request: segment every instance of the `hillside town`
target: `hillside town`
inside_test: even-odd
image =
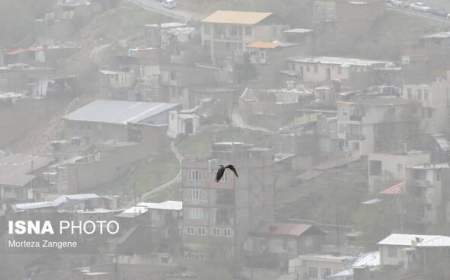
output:
[[[357,0],[48,0],[42,1],[4,0],[0,5],[0,280],[415,280],[450,280],[450,4],[443,0]],[[60,235],[53,248],[12,248],[30,241],[20,231],[11,229],[12,221],[118,221],[118,234]],[[226,170],[221,181],[215,181],[218,165],[235,165],[238,176]],[[55,245],[77,241],[78,248],[63,248]]]

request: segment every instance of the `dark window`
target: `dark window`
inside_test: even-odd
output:
[[[377,160],[371,160],[369,163],[369,171],[370,175],[375,176],[380,176],[382,172],[382,162]]]
[[[216,224],[219,225],[230,225],[231,223],[231,216],[227,209],[219,208],[216,213]]]

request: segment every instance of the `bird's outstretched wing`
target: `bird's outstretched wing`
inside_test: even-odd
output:
[[[234,166],[230,164],[231,165],[227,165],[226,168],[230,169],[235,175],[237,177],[239,177],[237,171]]]
[[[216,174],[216,182],[219,182],[223,176],[224,175],[225,167],[221,166],[218,170]]]

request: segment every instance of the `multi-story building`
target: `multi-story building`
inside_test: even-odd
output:
[[[222,142],[213,144],[211,157],[203,159],[184,159],[182,163],[182,183],[181,190],[183,201],[183,238],[185,257],[192,259],[219,258],[238,257],[241,253],[243,243],[250,232],[263,222],[272,220],[273,214],[273,164],[274,160],[273,153],[270,149],[253,147],[254,146],[238,142]],[[214,179],[218,164],[229,164],[231,163],[236,167],[239,174],[238,179],[230,172],[226,171],[222,180],[218,184]]]
[[[450,250],[450,237],[443,235],[433,235],[403,234],[393,233],[378,242],[380,257],[380,263],[381,267],[376,271],[374,270],[378,277],[373,276],[369,279],[403,279],[407,278],[412,279],[448,279],[450,272],[448,265],[448,257]],[[354,278],[357,279],[368,279],[370,278]]]
[[[448,131],[449,115],[449,87],[450,73],[446,72],[445,75],[440,76],[428,83],[407,83],[403,86],[402,97],[409,100],[412,100],[420,104],[423,108],[423,113],[422,126],[425,132],[430,133],[445,133]]]
[[[284,27],[276,16],[269,12],[254,12],[218,10],[202,20],[201,37],[202,45],[209,51],[212,62],[216,62],[216,58],[228,55],[242,55],[247,49],[249,43],[258,41],[269,42],[280,39],[283,31]]]
[[[450,211],[449,180],[450,168],[448,163],[443,163],[439,164],[432,164],[418,165],[407,169],[405,205],[406,213],[406,221],[409,226],[420,230],[432,225],[437,225],[450,222]]]
[[[363,156],[376,152],[377,153],[386,152],[390,153],[395,152],[404,151],[407,144],[413,142],[417,133],[419,121],[420,113],[416,105],[411,101],[390,96],[362,96],[351,99],[351,101],[337,101],[337,115],[338,137],[341,141],[341,147],[344,151]]]
[[[392,154],[380,153],[368,154],[368,162],[369,166],[368,171],[368,177],[369,191],[372,193],[378,192],[392,184],[402,182],[406,179],[406,169],[417,165],[430,163],[430,156],[428,153],[420,151],[408,151],[408,152]]]
[[[293,73],[302,81],[306,83],[318,84],[335,80],[345,84],[346,83],[351,83],[355,85],[364,84],[370,85],[370,81],[374,80],[375,74],[375,69],[378,69],[393,66],[392,62],[375,60],[341,57],[329,57],[325,56],[313,57],[300,57],[296,56],[288,58],[287,62],[288,72]]]

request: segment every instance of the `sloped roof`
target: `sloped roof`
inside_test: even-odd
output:
[[[161,103],[139,102],[112,100],[96,100],[70,113],[64,117],[65,120],[91,122],[117,124],[137,123],[145,119],[158,115],[163,112],[168,111],[178,106],[178,104],[172,103]]]
[[[233,24],[252,25],[257,24],[273,14],[269,12],[252,12],[240,11],[222,10],[218,10],[202,20],[202,22],[209,23]]]
[[[76,194],[62,195],[51,201],[21,203],[14,205],[16,209],[20,211],[40,209],[47,208],[55,208],[60,206],[70,201],[83,201],[100,198],[101,197],[96,194],[91,193],[88,193],[84,194]]]
[[[274,223],[272,224],[265,225],[255,232],[255,234],[274,236],[284,236],[299,237],[311,229],[316,228],[309,224],[286,223]],[[317,229],[317,232],[321,233],[321,231]]]
[[[44,167],[49,165],[53,160],[52,158],[39,156],[30,155],[22,154],[12,154],[0,158],[0,185],[4,185],[20,187],[24,186],[33,180],[35,177],[32,173]]]
[[[371,252],[360,255],[355,261],[352,265],[352,267],[356,268],[367,267],[372,267],[379,266],[381,263],[381,259],[380,252],[378,251],[373,251],[375,252]]]
[[[138,216],[142,215],[148,212],[148,208],[140,206],[134,206],[127,209],[126,209],[122,212],[120,214],[116,215],[116,217],[125,218],[134,218]]]
[[[380,192],[380,194],[387,195],[399,195],[404,192],[403,191],[403,190],[405,183],[406,182],[402,182],[398,183],[393,185],[394,186],[389,187],[384,190]]]
[[[149,209],[160,210],[174,210],[178,211],[183,209],[183,205],[182,201],[175,201],[169,200],[167,201],[162,202],[158,203],[144,202],[138,204],[138,206],[144,207]]]
[[[254,42],[250,42],[247,46],[249,48],[267,49],[272,49],[276,48],[280,46],[279,43],[275,42],[256,41],[255,41]]]

